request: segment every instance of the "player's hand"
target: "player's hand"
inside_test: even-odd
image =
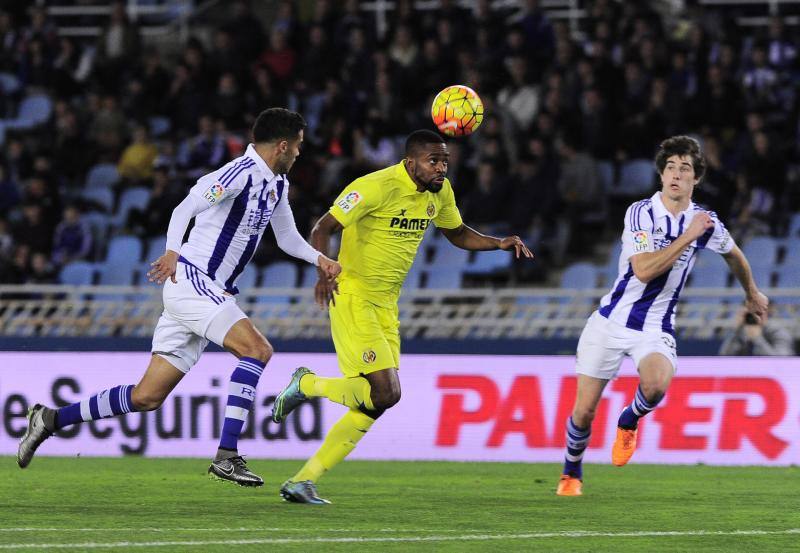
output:
[[[767,312],[769,304],[768,298],[764,294],[757,290],[746,297],[745,304],[746,311],[754,316],[760,324]]]
[[[501,239],[499,246],[499,249],[507,251],[514,249],[516,258],[523,256],[527,258],[532,258],[535,256],[517,235]]]
[[[315,300],[321,309],[326,309],[331,302],[335,306],[335,298],[334,294],[338,294],[338,283],[335,279],[330,279],[321,275],[315,286]]]
[[[155,282],[162,285],[169,277],[173,281],[171,282],[176,283],[175,273],[176,274],[179,253],[168,249],[166,252],[151,264],[151,268],[147,274],[149,282]]]
[[[700,212],[694,216],[689,226],[685,231],[692,239],[696,239],[702,236],[710,229],[714,227],[713,219],[705,212]]]
[[[321,254],[318,258],[318,272],[320,272],[320,276],[324,275],[326,277],[330,280],[335,279],[341,272],[341,265],[336,261],[331,259],[326,256]]]

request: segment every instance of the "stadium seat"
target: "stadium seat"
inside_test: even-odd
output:
[[[439,241],[434,243],[433,257],[429,265],[437,267],[446,266],[458,269],[464,268],[468,263],[469,256],[470,252],[454,246],[450,244]]]
[[[92,207],[101,207],[105,213],[110,213],[113,211],[114,195],[112,191],[108,188],[86,188],[81,194],[82,199],[92,204]]]
[[[570,265],[562,274],[560,284],[560,288],[575,289],[592,289],[597,287],[598,275],[598,271],[597,267],[590,263],[586,262],[580,262]]]
[[[629,196],[642,196],[651,194],[653,191],[653,186],[656,174],[652,161],[645,159],[636,159],[624,162],[620,171],[620,178],[618,183],[611,191],[612,193]]]
[[[132,265],[127,265],[107,262],[101,266],[99,273],[99,279],[98,284],[103,285],[126,286],[134,284],[134,280],[139,270],[138,264]],[[124,300],[124,297],[119,298]]]
[[[465,272],[472,274],[478,274],[482,275],[489,274],[502,270],[506,270],[510,267],[513,258],[510,252],[499,250],[477,251],[473,261],[465,267]]]
[[[316,267],[309,265],[304,267],[301,279],[300,287],[305,288],[313,288],[316,284],[318,277]]]
[[[604,191],[607,193],[613,191],[614,181],[614,166],[612,162],[606,161],[598,161],[597,165],[600,181]]]
[[[431,266],[426,272],[426,289],[441,289],[458,290],[461,286],[461,271],[453,266],[440,266]]]
[[[610,286],[615,282],[619,272],[618,264],[619,262],[619,258],[622,248],[622,244],[621,240],[616,240],[608,254],[607,262],[601,270],[602,272],[601,276],[603,279],[603,286]]]
[[[780,266],[795,266],[800,267],[800,237],[798,238],[794,238],[786,239],[784,249],[784,258]]]
[[[61,270],[59,274],[59,282],[66,285],[78,286],[85,285],[90,285],[94,283],[95,267],[93,263],[82,261],[74,261],[65,265]]]
[[[693,269],[691,283],[689,284],[692,289],[702,288],[727,288],[729,279],[730,272],[727,264],[720,255],[710,251],[704,251],[700,255]],[[693,296],[691,301],[702,303],[714,303],[724,301],[718,296],[703,295],[701,296]]]
[[[110,241],[105,261],[108,263],[115,263],[124,266],[128,266],[138,264],[142,256],[142,246],[141,242],[137,237],[131,236],[117,236]]]
[[[148,265],[166,252],[166,236],[158,236],[150,239],[147,244],[147,248],[144,260]]]
[[[767,288],[772,286],[773,266],[751,266],[753,278],[759,288]]]
[[[150,196],[150,190],[143,187],[136,187],[125,190],[122,194],[118,207],[112,222],[114,226],[121,227],[126,224],[129,213],[132,209],[144,210],[147,206]]]
[[[86,185],[87,188],[102,188],[111,187],[119,181],[119,175],[116,167],[114,164],[102,163],[94,166],[90,169],[87,176]]]
[[[293,288],[297,285],[298,269],[296,264],[286,261],[279,261],[271,264],[261,270],[261,286],[273,288]],[[316,267],[308,267],[314,275],[316,277]]]
[[[6,96],[12,95],[19,91],[21,87],[21,83],[18,77],[12,73],[6,72],[0,72],[0,93]]]
[[[148,124],[149,132],[152,137],[160,137],[168,133],[171,129],[171,123],[169,118],[161,116],[156,116],[148,118]]]
[[[18,112],[17,117],[13,119],[6,119],[5,124],[6,128],[16,130],[24,130],[31,129],[48,121],[50,118],[53,108],[53,102],[49,97],[43,94],[36,94],[26,97],[21,101]]]
[[[750,239],[743,247],[742,250],[752,267],[772,267],[776,264],[778,255],[778,242],[773,238],[765,236],[759,236]]]
[[[241,293],[248,293],[249,291],[257,286],[258,278],[260,274],[256,267],[246,267],[236,283],[236,287],[240,290]]]
[[[800,238],[800,213],[794,213],[791,217],[789,224],[788,233],[788,237],[796,239]]]

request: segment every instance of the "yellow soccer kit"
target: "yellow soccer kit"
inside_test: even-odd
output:
[[[454,229],[463,224],[450,182],[446,179],[439,193],[419,192],[402,163],[369,174],[354,181],[343,190],[330,209],[330,213],[344,226],[339,258],[342,268],[338,281],[339,292],[330,310],[331,328],[340,368],[346,376],[355,376],[393,367],[399,367],[400,340],[397,303],[402,285],[417,253],[418,247],[430,223],[444,229]]]

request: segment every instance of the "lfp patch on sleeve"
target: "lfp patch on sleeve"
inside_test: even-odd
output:
[[[215,183],[204,193],[203,197],[212,205],[221,199],[224,193],[224,187],[219,183]]]
[[[337,205],[344,213],[348,212],[356,206],[363,198],[357,191],[352,191],[344,197],[337,201]]]
[[[637,252],[647,251],[649,248],[649,237],[647,231],[636,231],[633,236],[634,251]]]

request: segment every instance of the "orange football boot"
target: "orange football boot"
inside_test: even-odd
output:
[[[612,448],[612,463],[616,466],[624,466],[631,458],[636,448],[637,438],[637,429],[624,429],[617,426],[616,438]]]
[[[581,479],[571,476],[567,474],[563,474],[560,478],[557,488],[556,494],[562,496],[578,496],[582,495],[582,483]]]

